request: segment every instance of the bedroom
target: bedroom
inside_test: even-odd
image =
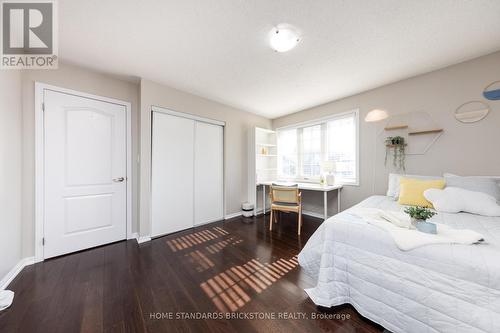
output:
[[[499,129],[500,119],[500,4],[496,1],[321,1],[309,2],[219,1],[215,4],[201,1],[65,1],[52,2],[52,42],[31,23],[28,28],[57,55],[56,68],[4,68],[0,70],[1,181],[0,264],[0,332],[203,331],[286,331],[499,332],[500,270],[497,262],[499,242],[495,179],[500,178]],[[387,227],[385,213],[402,213],[406,205],[398,204],[403,186],[402,204],[434,205],[429,221],[444,225],[478,232],[484,240],[470,246],[413,229]],[[300,193],[300,205],[279,205],[271,218],[269,193],[274,183],[278,193]],[[12,22],[24,7],[20,6],[8,18]],[[20,29],[8,36],[13,40],[24,32]],[[406,174],[411,183],[390,174]],[[406,222],[407,215],[396,215],[395,220]]]

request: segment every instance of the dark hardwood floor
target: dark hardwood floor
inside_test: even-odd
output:
[[[15,300],[10,308],[0,313],[0,332],[65,332],[326,332],[381,332],[383,328],[363,318],[349,305],[328,309],[318,309],[308,298],[303,289],[314,285],[314,281],[298,267],[296,256],[321,221],[305,216],[301,237],[296,234],[296,216],[284,214],[271,233],[268,229],[268,216],[247,219],[243,217],[216,223],[159,238],[138,246],[135,240],[120,242],[64,256],[26,267],[8,287],[15,292]]]

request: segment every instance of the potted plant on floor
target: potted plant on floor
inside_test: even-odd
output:
[[[431,218],[437,214],[437,213],[429,209],[424,207],[417,206],[415,207],[408,207],[403,211],[410,216],[412,227],[422,232],[433,234],[437,234],[437,226],[433,223],[427,222],[427,220]]]

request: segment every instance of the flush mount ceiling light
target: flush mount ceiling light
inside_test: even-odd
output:
[[[286,52],[292,49],[299,43],[300,39],[299,35],[293,28],[289,27],[275,27],[270,33],[270,44],[271,48],[278,52]]]

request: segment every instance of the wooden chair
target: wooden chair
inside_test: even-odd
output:
[[[296,212],[298,215],[298,235],[300,235],[302,223],[302,216],[301,193],[299,191],[297,186],[282,186],[272,184],[269,195],[271,203],[270,224],[269,230],[272,231],[273,221],[273,216],[276,220],[276,213],[274,213],[278,211],[285,212]]]

